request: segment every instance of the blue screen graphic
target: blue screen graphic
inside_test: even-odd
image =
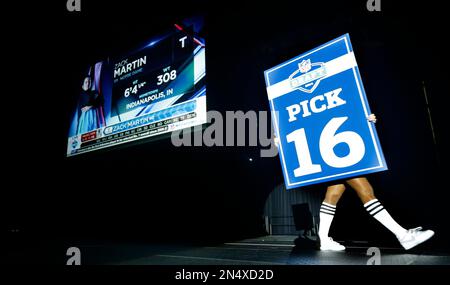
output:
[[[126,55],[111,60],[99,62],[89,67],[84,75],[80,87],[77,104],[71,122],[68,139],[67,156],[71,156],[166,133],[206,123],[205,46],[204,40],[199,35],[203,25],[201,19],[193,18],[174,25],[172,29],[161,35],[150,40],[142,46]]]

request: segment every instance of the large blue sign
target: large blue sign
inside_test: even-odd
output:
[[[279,141],[280,157],[287,189],[318,183],[362,175],[387,169],[374,124],[366,118],[371,114],[348,33],[338,38],[265,71],[265,78],[275,131]]]

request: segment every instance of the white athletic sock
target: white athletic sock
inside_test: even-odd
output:
[[[320,209],[319,219],[320,217],[319,232],[318,234],[320,239],[324,239],[328,237],[330,227],[335,214],[336,206],[328,203],[323,202]]]
[[[364,206],[367,212],[398,237],[400,237],[404,235],[407,231],[407,230],[399,225],[384,208],[381,204],[377,199],[374,199],[364,204]]]

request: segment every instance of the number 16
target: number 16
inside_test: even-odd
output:
[[[330,120],[325,126],[320,136],[319,143],[319,147],[320,153],[325,163],[332,167],[341,168],[352,166],[361,161],[365,153],[365,145],[360,135],[352,131],[346,131],[336,134],[337,129],[349,118],[347,117],[338,117]],[[313,164],[311,157],[305,130],[304,128],[293,131],[285,137],[289,143],[293,142],[296,150],[299,167],[294,170],[294,176],[298,177],[321,172],[322,168],[320,164]],[[334,151],[334,147],[340,143],[344,143],[348,145],[350,150],[346,156],[342,157],[337,156]]]

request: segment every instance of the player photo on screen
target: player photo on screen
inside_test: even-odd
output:
[[[77,125],[76,134],[82,134],[102,127],[105,125],[105,121],[103,109],[103,97],[100,91],[99,78],[102,63],[97,63],[94,68],[90,68],[88,73],[84,78],[82,82],[76,115]]]

